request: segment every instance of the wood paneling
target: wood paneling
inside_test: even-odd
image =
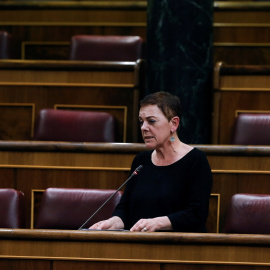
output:
[[[214,85],[214,103],[213,107],[212,136],[212,143],[217,144],[230,144],[232,140],[234,122],[238,112],[263,113],[270,113],[270,66],[239,66],[229,65],[222,63],[217,63],[215,68]]]
[[[231,65],[261,65],[269,63],[270,53],[270,4],[266,2],[254,1],[214,1],[214,22],[213,26],[214,34],[214,63],[221,61]]]
[[[0,140],[29,140],[33,137],[34,125],[35,105],[26,103],[22,104],[10,103],[0,103]]]
[[[0,29],[10,31],[15,38],[17,53],[16,57],[24,59],[45,59],[50,60],[63,59],[68,59],[69,47],[69,43],[73,35],[80,34],[110,35],[137,35],[146,38],[146,1],[61,1],[50,1],[34,2],[30,1],[18,2],[9,1],[0,3]],[[49,43],[57,43],[55,52],[45,44]],[[64,42],[67,44],[64,51],[60,51],[59,46]],[[46,52],[46,57],[43,56]]]
[[[1,134],[0,138],[8,140],[14,139],[21,140],[30,140],[33,133],[34,120],[40,110],[44,108],[67,109],[97,111],[105,111],[110,113],[116,118],[116,142],[138,142],[138,101],[142,93],[143,77],[142,61],[132,62],[99,62],[77,61],[42,61],[4,60],[0,62],[0,111],[6,110],[12,108],[11,112],[1,114],[3,119],[0,125]],[[25,110],[31,104],[34,109],[29,114],[29,110]],[[15,120],[19,122],[20,126],[15,124]]]
[[[3,269],[14,269],[18,270],[31,269],[48,270],[51,270],[51,262],[47,260],[36,260],[18,259],[2,259],[1,257],[0,264],[0,268]]]
[[[232,270],[241,269],[257,270],[262,269],[269,269],[270,265],[269,248],[270,238],[266,235],[201,234],[189,233],[165,233],[159,232],[147,233],[100,231],[76,231],[40,230],[22,230],[0,229],[0,236],[1,242],[0,251],[1,265],[5,266],[14,261],[14,265],[20,266],[19,270],[32,266],[47,270],[50,263],[50,270],[71,269],[129,269],[164,270],[189,269],[193,270],[206,269]]]
[[[57,1],[43,1],[38,3],[30,1],[8,1],[0,3],[0,29],[9,31],[15,36],[17,57],[24,59],[68,60],[70,39],[73,35],[80,34],[121,35],[136,35],[141,36],[145,41],[147,36],[147,1],[143,0],[141,1]],[[270,44],[270,19],[270,4],[266,2],[254,1],[214,1],[214,5],[213,9],[214,13],[213,26],[214,36],[213,40],[214,44],[214,63],[218,61],[224,61],[229,64],[265,64],[269,62],[270,54],[269,48]]]
[[[26,199],[26,213],[27,227],[30,228],[31,220],[31,204],[32,190],[43,190],[49,187],[92,188],[117,189],[128,177],[130,168],[132,161],[136,154],[146,149],[144,144],[108,144],[40,142],[6,142],[2,141],[0,144],[0,187],[13,187],[23,191]],[[205,152],[209,161],[213,175],[213,183],[212,194],[219,194],[220,198],[219,202],[214,197],[214,207],[219,204],[218,208],[211,208],[211,213],[219,211],[218,220],[211,214],[211,224],[218,223],[219,231],[223,231],[224,223],[231,196],[236,193],[266,193],[270,188],[270,151],[269,147],[253,147],[223,146],[213,145],[209,146],[201,145],[194,145],[199,149]],[[212,224],[210,229],[213,230]]]

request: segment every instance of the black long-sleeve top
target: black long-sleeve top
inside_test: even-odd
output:
[[[119,216],[122,220],[127,230],[131,228],[139,219],[146,218],[152,218],[162,216],[167,216],[171,222],[173,231],[182,232],[206,232],[206,222],[208,214],[209,201],[212,185],[212,176],[210,166],[204,153],[196,148],[194,148],[182,158],[173,164],[166,166],[156,166],[152,163],[151,158],[152,151],[145,151],[137,155],[133,161],[131,168],[131,174],[139,165],[143,165],[143,169],[134,177],[128,182],[120,202],[114,211],[113,216]]]

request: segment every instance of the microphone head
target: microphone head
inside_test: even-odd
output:
[[[138,166],[135,170],[137,174],[143,167],[143,165]]]

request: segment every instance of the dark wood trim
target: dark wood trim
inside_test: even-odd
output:
[[[235,1],[214,1],[214,11],[238,11],[236,10],[243,11],[255,11],[253,10],[260,11],[265,11],[270,10],[270,3],[268,2],[240,1],[239,2]]]
[[[138,70],[138,66],[144,61],[141,59],[135,62],[120,62],[98,61],[79,61],[63,60],[59,61],[51,60],[41,60],[43,61],[37,60],[0,60],[0,69],[11,70],[50,70],[48,71],[57,70],[67,70],[90,71],[94,70],[115,71],[129,71]]]
[[[102,153],[133,153],[135,154],[145,150],[147,150],[143,143],[101,143],[67,142],[56,142],[34,141],[0,141],[0,151],[15,151],[38,152],[60,152],[89,153],[93,153],[97,152]],[[203,151],[210,156],[217,156],[215,155],[224,156],[270,156],[270,146],[245,146],[223,145],[192,145],[195,147]]]
[[[97,241],[122,242],[168,243],[169,244],[182,244],[186,243],[199,244],[211,244],[215,245],[226,244],[248,245],[270,245],[270,236],[268,235],[237,234],[207,233],[203,234],[199,233],[185,233],[165,232],[143,233],[139,232],[117,231],[107,231],[69,230],[55,230],[33,229],[0,229],[0,239],[21,239],[25,240],[30,239],[62,240],[66,239],[69,241],[84,241],[82,242]]]
[[[227,65],[226,63],[222,62],[217,62],[215,65],[215,73],[221,75],[270,75],[270,65]]]
[[[126,10],[145,10],[147,6],[147,1],[141,1],[143,0],[139,1],[94,1],[54,1],[56,2],[50,1],[21,1],[19,2],[15,1],[11,1],[0,3],[0,7],[2,10],[9,9],[22,9],[20,10],[27,9],[37,10],[41,9],[44,10],[55,9],[59,9],[63,10],[64,9],[68,10],[70,9],[74,10],[91,9],[107,9],[112,10],[117,9],[117,10],[121,9]]]

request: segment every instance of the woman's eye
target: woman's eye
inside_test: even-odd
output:
[[[153,119],[149,119],[148,121],[147,119],[147,123],[150,125],[154,124],[154,123],[157,121]],[[139,124],[141,127],[144,123],[144,121],[140,120],[139,119]]]

